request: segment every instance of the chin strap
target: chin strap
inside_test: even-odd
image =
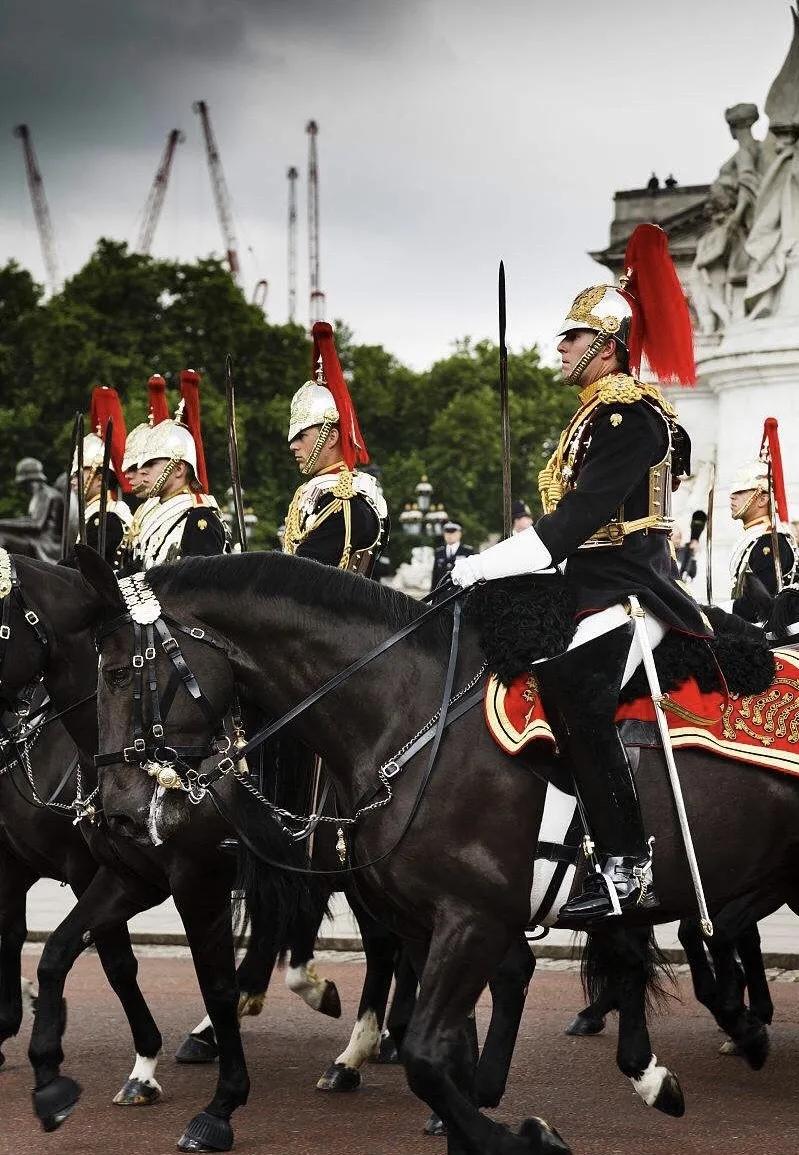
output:
[[[323,423],[313,448],[307,460],[304,465],[299,468],[302,475],[312,475],[315,466],[318,460],[320,454],[328,438],[335,421],[326,418]]]
[[[578,382],[582,374],[590,363],[598,354],[605,343],[615,337],[603,330],[599,330],[591,344],[566,378],[566,382],[572,384]]]
[[[149,499],[160,496],[167,481],[172,475],[180,462],[180,459],[173,457],[168,461],[161,474],[146,495],[146,498]]]

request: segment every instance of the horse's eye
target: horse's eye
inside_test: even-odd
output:
[[[112,691],[117,690],[123,687],[130,681],[131,673],[130,666],[121,666],[119,667],[111,667],[103,670],[103,677],[106,684]]]

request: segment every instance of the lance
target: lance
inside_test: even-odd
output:
[[[243,497],[240,478],[238,446],[235,407],[235,395],[232,374],[232,356],[228,353],[225,360],[227,420],[228,428],[228,448],[231,482],[237,528],[242,553],[247,551],[247,540],[244,516]]]
[[[715,479],[715,463],[710,463],[710,481],[707,508],[706,533],[706,587],[707,605],[711,606],[713,602],[712,595],[712,554],[713,518]]]
[[[501,426],[502,478],[503,490],[503,522],[504,538],[509,537],[511,532],[511,453],[508,374],[508,359],[506,341],[506,303],[504,262],[500,260],[498,282],[499,342],[499,383]]]
[[[761,452],[761,458],[765,456],[768,468],[767,476],[770,523],[770,531],[775,579],[775,590],[777,594],[783,589],[783,575],[778,528],[778,521],[787,521],[787,499],[785,493],[777,419],[770,417],[765,420]]]
[[[98,549],[99,556],[105,559],[105,555],[107,532],[107,513],[110,463],[113,432],[113,418],[109,417],[106,427],[104,441],[99,508]]]
[[[63,498],[64,498],[62,518],[60,555],[61,561],[65,561],[70,547],[70,519],[72,496],[71,478],[72,474],[72,464],[78,457],[78,445],[81,440],[81,436],[79,424],[82,420],[81,412],[76,412],[73,424],[73,431],[67,468],[65,476]]]
[[[77,468],[77,479],[76,490],[78,519],[77,542],[85,543],[85,509],[83,444],[84,436],[84,421],[83,414],[79,413],[76,420],[76,446]]]

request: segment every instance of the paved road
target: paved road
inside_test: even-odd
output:
[[[48,931],[53,929],[67,913],[74,901],[71,891],[50,880],[42,880],[31,889],[28,905],[28,927],[35,931]],[[796,955],[799,962],[799,920],[786,906],[759,924],[764,951],[773,955]],[[131,920],[130,927],[133,932],[142,935],[182,935],[183,927],[171,898],[162,905]],[[352,939],[358,932],[343,896],[335,896],[333,904],[334,919],[322,925],[321,939]],[[574,936],[568,931],[552,931],[539,948],[542,954],[552,945],[562,946],[573,942]],[[657,937],[663,948],[678,948],[675,923],[657,929]]]
[[[541,963],[528,1000],[508,1093],[497,1117],[515,1125],[528,1114],[540,1113],[559,1127],[577,1155],[744,1155],[766,1150],[770,1155],[795,1155],[799,1147],[799,983],[795,974],[777,976],[771,988],[776,1006],[773,1053],[764,1071],[753,1073],[738,1059],[718,1057],[719,1035],[713,1023],[690,997],[684,977],[679,980],[684,1002],[673,1002],[666,1017],[653,1021],[653,1038],[658,1055],[678,1072],[687,1101],[688,1114],[679,1121],[646,1109],[614,1066],[615,1030],[593,1039],[575,1040],[562,1035],[563,1025],[581,1001],[578,979],[570,963]],[[340,1048],[356,1006],[362,971],[358,962],[325,960],[323,970],[340,985],[345,1018],[338,1022],[315,1016],[279,983],[271,990],[262,1018],[245,1020],[244,1037],[253,1084],[250,1104],[235,1116],[237,1152],[269,1155],[445,1155],[443,1141],[424,1139],[419,1132],[427,1112],[407,1090],[401,1070],[370,1065],[362,1091],[335,1099],[313,1090],[316,1077]],[[177,1067],[167,1056],[158,1071],[167,1098],[156,1107],[127,1109],[110,1106],[110,1099],[128,1072],[131,1048],[119,1008],[104,982],[94,954],[80,959],[68,985],[69,1015],[65,1070],[84,1085],[84,1098],[78,1110],[55,1135],[42,1135],[30,1115],[30,1073],[23,1055],[31,1023],[26,1020],[21,1037],[6,1046],[8,1065],[0,1075],[0,1155],[90,1155],[123,1152],[169,1153],[187,1120],[208,1100],[214,1075],[210,1069]],[[164,1055],[169,1056],[197,1016],[199,997],[191,965],[184,952],[147,949],[140,970],[142,985],[165,1035]],[[35,973],[35,949],[28,948],[24,962],[27,975]],[[482,1003],[478,1020],[484,1030],[487,1009]]]

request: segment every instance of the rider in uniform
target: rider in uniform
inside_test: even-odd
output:
[[[331,325],[319,321],[313,326],[315,381],[307,381],[292,398],[288,437],[289,446],[301,473],[307,478],[297,489],[287,511],[283,551],[370,576],[387,537],[387,507],[376,478],[356,469],[356,464],[368,464],[369,457],[337,355]]]
[[[643,350],[654,375],[688,384],[695,380],[691,327],[686,302],[669,255],[665,234],[653,224],[636,228],[628,244],[621,287],[594,286],[578,294],[559,333],[565,383],[579,389],[580,406],[562,434],[556,450],[539,479],[544,515],[532,526],[477,555],[456,561],[451,580],[458,586],[541,571],[563,563],[578,604],[576,631],[567,652],[535,667],[541,693],[571,771],[602,871],[588,874],[584,892],[567,901],[559,916],[576,926],[640,905],[654,905],[651,843],[644,828],[633,776],[614,721],[619,691],[643,659],[640,645],[633,635],[628,596],[637,595],[652,647],[671,629],[704,637],[711,632],[697,604],[677,581],[669,543],[672,481],[689,472],[690,443],[659,388],[636,379]]]
[[[174,418],[162,420],[150,428],[139,451],[139,463],[146,503],[137,511],[135,537],[131,544],[131,567],[147,569],[188,556],[207,556],[228,552],[229,544],[215,498],[209,494],[199,419],[199,374],[192,370],[183,370],[180,376],[181,400]]]
[[[0,542],[7,550],[49,561],[57,561],[61,552],[61,530],[64,506],[63,493],[48,484],[41,461],[31,457],[25,457],[16,464],[15,483],[28,490],[30,497],[27,517],[0,519]]]
[[[731,487],[730,502],[732,519],[742,521],[744,532],[730,559],[732,611],[750,621],[760,621],[762,613],[752,602],[747,586],[748,575],[753,575],[771,596],[775,596],[778,591],[773,549],[772,522],[770,508],[768,465],[762,461],[757,461],[740,468]],[[779,563],[783,587],[793,581],[799,559],[799,547],[788,525],[778,522],[776,538],[779,549]]]
[[[83,483],[85,507],[85,532],[82,536],[88,546],[99,552],[101,490],[105,432],[109,419],[113,420],[113,429],[105,517],[105,541],[104,558],[115,571],[120,571],[124,558],[122,546],[124,534],[132,522],[131,512],[125,501],[118,499],[118,489],[125,486],[122,459],[126,437],[123,412],[116,390],[101,385],[92,392],[90,423],[93,430],[83,439],[83,479],[77,477],[77,455],[73,458],[71,480],[73,490]]]

